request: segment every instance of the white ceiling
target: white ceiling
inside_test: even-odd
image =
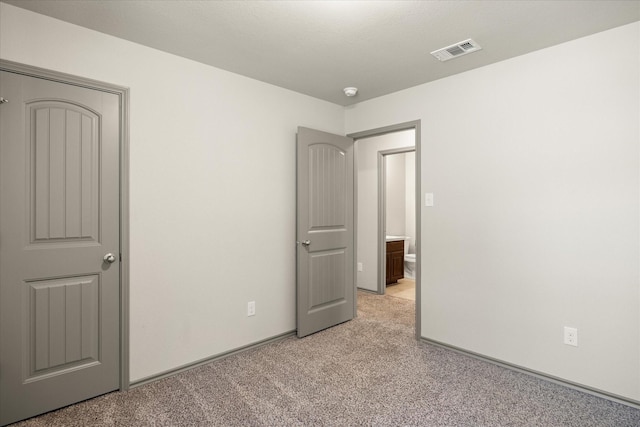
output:
[[[7,3],[266,82],[342,105],[346,105],[383,95],[625,24],[640,20],[640,1],[373,1],[241,1],[127,0],[0,0]],[[472,37],[483,47],[481,51],[445,62],[436,61],[429,52]],[[359,87],[357,97],[347,98],[341,90],[347,86]]]

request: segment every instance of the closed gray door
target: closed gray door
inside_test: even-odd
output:
[[[297,334],[301,337],[355,318],[354,227],[354,172],[353,139],[301,127],[299,127],[297,140]]]
[[[0,96],[9,100],[0,106],[0,424],[7,424],[120,388],[119,387],[119,138],[119,100],[117,95],[3,71],[0,75]],[[112,263],[102,260],[107,253],[113,253]]]

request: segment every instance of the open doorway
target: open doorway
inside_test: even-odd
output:
[[[413,152],[414,179],[413,184],[415,197],[414,211],[415,237],[410,244],[416,259],[414,271],[415,289],[415,336],[420,338],[420,220],[421,211],[420,194],[420,121],[414,121],[358,133],[347,135],[355,139],[357,200],[356,207],[356,286],[360,290],[384,295],[386,287],[386,235],[384,196],[380,197],[380,189],[385,183],[384,174],[380,172],[380,164],[384,165],[383,161],[385,156],[407,152]]]
[[[416,263],[415,246],[416,242],[415,189],[415,146],[378,151],[378,197],[379,201],[378,216],[383,227],[379,227],[378,234],[378,251],[379,266],[380,272],[378,279],[378,293],[415,301],[415,267]]]

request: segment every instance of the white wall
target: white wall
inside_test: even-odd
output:
[[[421,118],[421,190],[435,193],[435,207],[422,209],[422,330],[424,337],[638,401],[640,397],[639,165],[640,161],[640,23],[635,23],[362,103],[346,109],[346,131],[351,133]],[[565,324],[579,329],[579,348],[562,344]]]
[[[405,152],[407,153],[392,154],[385,156],[386,166],[386,235],[398,235],[405,236],[409,244],[409,253],[415,253],[416,234],[415,217],[415,152]]]
[[[406,192],[405,153],[385,156],[386,166],[386,190],[385,188],[386,198],[385,202],[386,210],[386,235],[400,235],[404,236],[406,231]]]
[[[405,236],[409,237],[410,241],[409,249],[409,253],[416,253],[416,220],[415,201],[416,197],[415,182],[415,152],[409,152],[405,154],[405,160],[406,164],[405,169],[405,189],[406,193],[405,198]]]
[[[343,134],[344,108],[286,90],[0,3],[0,56],[5,59],[131,87],[130,155],[131,241],[130,313],[131,317],[131,377],[134,381],[295,329],[295,133],[298,125]],[[247,319],[246,310],[248,300],[255,300],[257,315]]]
[[[357,273],[357,287],[377,292],[378,268],[378,158],[378,152],[399,148],[415,146],[415,131],[412,129],[378,136],[360,139],[356,143],[357,165],[358,170],[357,187],[357,261],[363,264],[363,271]]]

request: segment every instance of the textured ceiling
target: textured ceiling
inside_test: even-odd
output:
[[[383,95],[625,24],[640,20],[640,1],[293,1],[212,1],[0,0],[7,3],[266,82],[342,105],[346,105]],[[481,51],[443,63],[428,54],[434,50],[461,41],[471,37],[483,47]],[[347,86],[359,87],[357,97],[347,98],[341,90]]]

